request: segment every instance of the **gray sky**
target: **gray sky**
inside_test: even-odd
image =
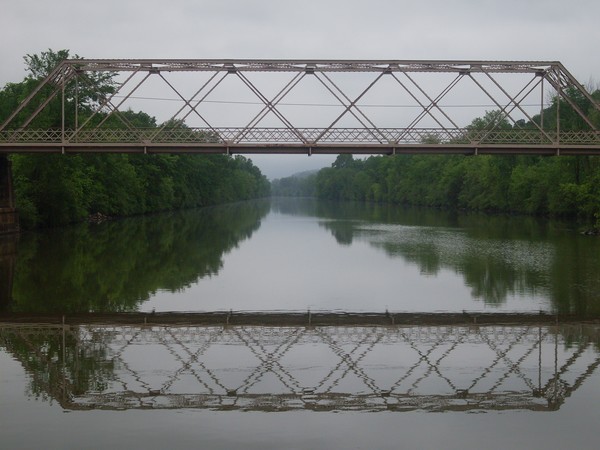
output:
[[[243,58],[370,59],[470,59],[493,60],[559,60],[583,83],[600,81],[600,60],[597,56],[600,28],[597,23],[600,12],[600,3],[596,0],[572,0],[568,2],[553,0],[343,0],[168,0],[3,0],[0,17],[0,31],[2,63],[0,67],[0,84],[21,81],[25,73],[22,56],[48,50],[68,49],[84,58]],[[277,155],[257,156],[252,158],[269,178],[286,176],[296,172],[331,164],[333,157]]]

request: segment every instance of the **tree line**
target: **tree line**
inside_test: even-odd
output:
[[[356,159],[351,155],[339,155],[331,167],[322,169],[312,178],[285,178],[273,183],[273,194],[298,196],[311,195],[324,199],[381,202],[491,212],[508,212],[554,216],[569,216],[595,222],[596,228],[600,227],[600,158],[593,156],[562,156],[558,157],[503,155],[494,156],[426,155],[372,156],[366,159]],[[512,124],[498,111],[489,111],[484,117],[476,118],[467,129],[475,130],[488,129],[501,130],[534,128],[534,124],[522,121]],[[560,130],[580,130],[588,127],[569,105],[560,101]],[[559,100],[555,98],[545,112],[532,118],[539,125],[543,119],[544,130],[556,130],[556,104]],[[578,106],[600,127],[600,115],[585,97],[574,95]],[[595,100],[600,102],[600,89],[591,94]]]
[[[23,227],[55,226],[84,220],[91,215],[98,213],[105,216],[123,216],[209,205],[269,195],[269,182],[251,160],[241,156],[231,157],[224,155],[162,155],[112,154],[39,155],[15,154],[10,156],[17,207]],[[19,104],[58,63],[70,57],[68,50],[50,51],[24,57],[28,73],[22,82],[6,84],[0,91],[0,122],[6,119]],[[114,73],[89,74],[87,82],[80,87],[76,95],[67,91],[65,109],[72,112],[77,105],[80,123],[92,116],[93,107],[106,95],[115,91]],[[60,128],[62,116],[60,99],[53,99],[29,127],[43,129]],[[123,116],[134,126],[150,128],[162,127],[155,118],[142,111],[122,111]],[[90,124],[98,124],[107,119],[104,125],[111,128],[124,127],[123,121],[97,113]],[[173,122],[165,125],[174,128],[185,128],[185,123]],[[73,120],[74,114],[66,114],[67,121]],[[25,111],[22,115],[27,116],[32,111]],[[74,127],[72,123],[66,123],[66,127]]]

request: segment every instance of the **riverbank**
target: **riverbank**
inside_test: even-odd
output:
[[[287,183],[279,181],[279,185],[295,184],[295,191],[308,192],[313,183],[315,195],[320,199],[383,202],[392,204],[450,208],[454,210],[524,214],[555,218],[570,217],[587,222],[586,228],[600,228],[600,161],[592,157],[558,157],[546,158],[534,156],[479,156],[475,157],[422,155],[387,157],[370,157],[366,159],[355,159],[350,155],[340,155],[330,168],[321,169],[314,178],[293,179]]]

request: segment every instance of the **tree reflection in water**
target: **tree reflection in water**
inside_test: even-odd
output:
[[[273,203],[273,210],[286,214],[312,216],[321,219],[320,225],[329,231],[340,245],[349,246],[356,240],[367,242],[393,258],[398,258],[417,266],[423,275],[436,275],[444,269],[461,274],[473,297],[481,299],[488,305],[502,305],[508,296],[516,294],[530,296],[543,293],[549,297],[557,312],[596,315],[600,314],[600,302],[597,295],[600,290],[600,263],[597,257],[600,253],[600,240],[565,231],[571,224],[547,220],[543,218],[461,213],[429,209],[409,208],[387,205],[344,202],[317,202],[300,199],[295,201],[285,200]]]
[[[11,301],[5,300],[1,307],[12,312],[48,312],[127,311],[136,310],[138,306],[158,290],[178,291],[206,276],[217,274],[223,265],[222,256],[238,245],[240,241],[247,239],[260,227],[261,219],[269,212],[269,201],[239,203],[178,213],[160,214],[105,223],[100,226],[82,225],[22,235],[18,247],[18,257],[12,259],[15,269]]]
[[[458,275],[470,291],[473,298],[482,300],[486,306],[503,306],[510,297],[542,298],[550,300],[552,310],[584,316],[600,316],[600,302],[597,294],[600,290],[600,240],[564,230],[566,224],[533,218],[463,214],[432,210],[369,204],[319,202],[312,200],[275,199],[256,202],[247,202],[194,211],[150,216],[105,223],[100,226],[85,225],[22,235],[18,244],[5,237],[0,246],[0,310],[16,312],[41,312],[132,311],[159,290],[176,292],[192,285],[202,278],[217,274],[223,266],[223,256],[253,234],[271,209],[276,213],[313,217],[341,246],[349,246],[356,241],[364,242],[392,258],[404,261],[418,268],[423,276],[438,276],[443,270]]]

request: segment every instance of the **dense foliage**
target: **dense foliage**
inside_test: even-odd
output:
[[[596,226],[600,226],[600,158],[593,156],[565,157],[519,156],[486,156],[468,157],[462,156],[400,155],[393,157],[371,157],[365,160],[355,159],[350,155],[340,155],[330,168],[321,169],[316,178],[316,193],[319,198],[338,200],[360,200],[486,211],[497,211],[560,216],[578,216],[582,218],[596,220]],[[474,129],[487,127],[506,128],[532,126],[525,123],[509,124],[505,119],[497,124],[498,114],[492,111],[482,118],[475,119],[471,125]],[[568,105],[561,105],[561,129],[570,130],[584,129],[585,125]],[[556,118],[554,106],[550,106],[544,113],[544,125],[550,130]],[[586,99],[579,99],[581,108],[588,111],[590,117],[600,124],[597,113]],[[600,100],[600,91],[596,91],[593,96]]]
[[[239,156],[233,158],[223,155],[139,155],[117,154],[53,155],[19,155],[11,155],[16,200],[22,227],[49,226],[80,221],[92,214],[99,213],[109,216],[120,216],[208,205],[269,195],[269,182],[249,159]],[[67,50],[56,52],[50,51],[24,57],[30,74],[21,83],[8,83],[0,92],[0,121],[4,120],[37,85],[42,77],[70,54]],[[77,100],[80,121],[83,122],[103,95],[114,90],[113,73],[92,76],[76,95],[67,91],[65,109],[74,108]],[[43,129],[61,128],[61,109],[59,100],[55,98],[30,126]],[[142,127],[157,127],[156,119],[143,112],[125,111],[121,114],[132,124]],[[113,127],[125,126],[122,121],[110,118],[105,125]],[[186,127],[181,122],[169,126]],[[104,118],[99,114],[93,119],[99,121]],[[25,111],[22,116],[27,116],[32,111]]]
[[[138,155],[113,154],[109,155],[12,155],[13,173],[17,205],[23,226],[55,225],[79,221],[95,213],[111,216],[120,216],[208,205],[268,195],[268,182],[251,161],[240,156],[233,158],[222,155]]]

